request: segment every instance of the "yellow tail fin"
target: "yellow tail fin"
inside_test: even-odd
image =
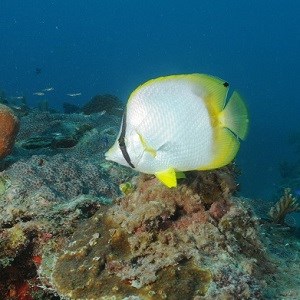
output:
[[[227,128],[231,130],[239,139],[245,140],[248,132],[249,124],[249,117],[247,108],[243,100],[239,94],[235,91],[234,91],[223,111],[220,112],[218,118],[222,126]]]
[[[237,92],[233,92],[233,93],[226,106],[221,112],[217,112],[216,117],[215,136],[213,152],[214,150],[214,159],[208,165],[202,166],[197,169],[202,170],[207,170],[221,167],[226,165],[232,161],[236,155],[239,149],[240,145],[239,139],[244,140],[247,135],[249,124],[249,118],[247,109],[245,104],[240,96]]]

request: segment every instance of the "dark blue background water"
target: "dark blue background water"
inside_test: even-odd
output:
[[[239,162],[243,172],[242,181],[242,191],[244,195],[261,197],[268,196],[278,183],[279,175],[278,168],[279,162],[285,159],[294,160],[293,153],[286,141],[289,133],[299,128],[299,115],[300,109],[298,88],[300,80],[300,28],[299,23],[300,5],[298,0],[289,0],[215,1],[211,0],[193,1],[146,1],[138,0],[118,1],[74,0],[54,1],[28,0],[24,1],[0,0],[0,89],[4,89],[9,96],[25,95],[32,107],[42,99],[32,94],[47,87],[54,87],[56,91],[46,94],[51,106],[61,109],[61,104],[65,101],[82,104],[98,93],[113,93],[125,101],[129,94],[137,85],[153,77],[170,74],[196,72],[212,74],[227,80],[246,97],[251,114],[251,131],[248,139],[243,145],[239,155]],[[83,96],[75,98],[68,97],[66,93],[79,93]],[[40,75],[35,74],[36,67],[43,68]]]

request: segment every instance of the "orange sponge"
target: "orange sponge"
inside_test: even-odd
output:
[[[18,118],[14,115],[13,111],[8,107],[2,104],[0,104],[0,159],[1,159],[8,155],[11,151],[13,147],[16,135],[17,135],[19,128],[19,122]]]

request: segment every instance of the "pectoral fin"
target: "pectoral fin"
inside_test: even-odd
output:
[[[149,153],[151,156],[155,158],[157,154],[156,150],[150,146],[142,135],[138,133],[138,135],[140,139],[140,141],[145,151]]]
[[[155,173],[155,176],[164,184],[168,187],[170,188],[172,187],[176,187],[177,185],[176,173],[174,169],[173,168],[169,168],[169,169],[161,171]]]

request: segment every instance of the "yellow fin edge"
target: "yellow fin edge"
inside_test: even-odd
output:
[[[245,140],[249,129],[249,115],[248,110],[245,103],[242,98],[238,92],[234,91],[227,104],[223,111],[221,111],[218,117],[221,126],[229,129],[235,134],[242,140]]]
[[[239,149],[240,145],[240,143],[238,139],[231,131],[226,128],[221,128],[221,127],[217,129],[216,128],[216,133],[215,137],[214,148],[215,153],[214,156],[215,157],[212,161],[212,162],[204,166],[197,168],[197,170],[209,170],[219,168],[224,166],[230,163],[235,157]]]
[[[211,163],[196,169],[201,170],[207,170],[212,169],[219,168],[228,164],[234,159],[239,149],[240,145],[240,140],[245,140],[249,129],[249,116],[247,108],[245,103],[241,97],[238,92],[234,91],[227,104],[223,110],[213,116],[214,137],[213,150],[213,156],[214,158]]]

